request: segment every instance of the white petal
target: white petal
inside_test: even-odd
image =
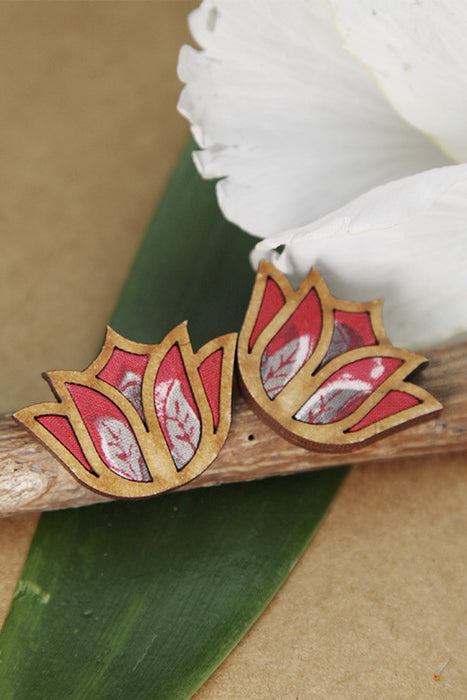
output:
[[[317,219],[376,185],[426,169],[450,162],[428,139],[411,128],[392,109],[361,65],[340,48],[341,40],[322,1],[311,3],[304,0],[207,0],[191,16],[192,34],[205,51],[184,47],[180,53],[179,76],[186,84],[179,102],[179,110],[190,119],[195,138],[204,149],[195,158],[202,176],[223,178],[217,185],[220,204],[227,217],[251,233],[264,237]]]
[[[457,0],[422,0],[389,3],[385,0],[330,0],[335,9],[337,25],[345,40],[347,49],[365,64],[397,111],[410,123],[433,137],[440,146],[456,160],[467,161],[467,132],[465,125],[467,118],[467,3]]]
[[[374,189],[330,215],[311,225],[259,243],[254,252],[255,263],[262,257],[272,259],[295,283],[304,277],[315,264],[335,296],[356,301],[384,298],[383,316],[386,332],[392,342],[405,347],[425,347],[449,340],[467,331],[467,165],[458,165],[428,171]],[[286,243],[286,248],[280,256],[271,252],[273,247]]]

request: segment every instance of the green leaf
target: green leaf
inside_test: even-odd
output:
[[[130,503],[118,502],[72,511],[53,512],[42,516],[0,638],[0,698],[7,699],[134,698],[163,699],[189,698],[247,631],[290,572],[319,523],[345,475],[345,468],[167,495],[149,501]],[[113,328],[137,341],[156,342],[177,323],[188,317],[195,347],[217,334],[239,329],[253,282],[247,259],[252,240],[224,220],[217,208],[213,186],[197,177],[186,150],[164,196],[137,257],[112,320]]]
[[[196,172],[191,159],[192,143],[182,157],[162,198],[123,290],[116,310],[111,321],[112,328],[138,342],[157,342],[178,323],[188,319],[193,346],[197,347],[217,335],[239,330],[248,305],[254,277],[248,258],[255,240],[225,220],[218,208],[213,184],[202,180]]]

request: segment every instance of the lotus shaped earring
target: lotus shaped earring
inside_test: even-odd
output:
[[[108,327],[104,346],[95,361],[84,371],[55,371],[44,374],[58,401],[42,403],[18,411],[13,417],[28,429],[57,456],[80,482],[103,495],[124,498],[148,497],[181,486],[201,474],[219,454],[230,430],[233,371],[237,334],[230,334],[214,339],[194,354],[185,322],[170,332],[159,345],[145,345],[127,340]],[[383,435],[436,415],[443,406],[424,389],[406,381],[409,375],[428,361],[423,356],[392,346],[383,330],[380,301],[357,304],[332,297],[319,273],[314,268],[295,292],[286,277],[269,262],[261,261],[248,310],[238,341],[237,356],[240,384],[255,411],[282,436],[306,448],[327,451],[352,451]]]
[[[247,314],[240,334],[237,355],[240,379],[245,394],[258,414],[287,439],[307,448],[328,451],[349,451],[411,423],[429,418],[441,410],[441,404],[425,390],[406,381],[408,375],[428,361],[423,356],[393,347],[384,332],[381,313],[382,302],[355,303],[333,298],[316,268],[312,270],[296,292],[287,279],[270,263],[263,260],[260,264]]]
[[[192,349],[186,325],[182,324],[171,331],[159,345],[147,345],[129,341],[108,328],[104,345],[97,359],[84,372],[56,371],[43,374],[59,401],[34,405],[17,412],[13,417],[28,429],[57,456],[79,481],[101,494],[123,498],[147,497],[172,489],[188,482],[205,470],[218,454],[227,436],[230,426],[233,367],[237,334],[231,334],[211,340],[195,354]]]

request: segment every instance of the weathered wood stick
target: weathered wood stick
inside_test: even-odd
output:
[[[427,354],[431,362],[415,380],[444,404],[444,411],[433,420],[410,427],[351,454],[309,452],[286,441],[275,433],[255,415],[238,392],[235,398],[230,434],[219,456],[207,470],[184,488],[218,485],[223,483],[252,480],[351,463],[397,459],[428,454],[467,451],[467,344],[434,349]],[[0,515],[5,516],[21,512],[50,510],[87,505],[110,500],[92,492],[78,483],[54,456],[8,416],[0,417]]]

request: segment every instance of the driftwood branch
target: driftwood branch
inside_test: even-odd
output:
[[[397,459],[436,453],[467,451],[467,345],[462,344],[433,350],[427,353],[431,364],[417,376],[417,382],[430,392],[444,404],[444,410],[439,416],[428,422],[412,426],[349,455],[311,452],[291,444],[276,434],[253,413],[239,394],[235,397],[230,435],[219,456],[207,470],[184,488],[218,485],[229,482],[254,480],[275,475],[282,475],[350,463]],[[0,417],[0,516],[21,512],[50,510],[87,505],[108,500],[90,491],[78,483],[54,457],[25,430],[14,422],[9,416]]]

